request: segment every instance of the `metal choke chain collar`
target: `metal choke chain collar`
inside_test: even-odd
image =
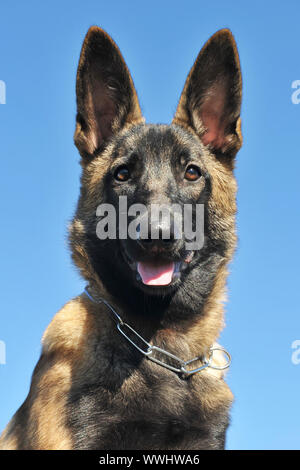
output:
[[[199,372],[208,367],[218,370],[223,370],[229,368],[231,361],[231,356],[222,346],[212,346],[209,348],[207,356],[198,356],[188,361],[184,361],[173,354],[163,349],[149,343],[127,323],[122,320],[122,319],[109,303],[109,302],[102,298],[97,298],[97,300],[91,295],[87,286],[84,291],[84,292],[91,301],[95,303],[102,303],[107,306],[113,315],[118,330],[138,351],[152,361],[159,365],[175,372],[183,375],[185,378]],[[214,351],[221,351],[225,354],[227,359],[224,366],[217,366],[212,364]],[[173,361],[176,365],[170,365],[169,363],[152,356],[155,352],[160,354],[161,356]],[[187,369],[187,367],[197,361],[202,361],[202,366],[192,369]],[[133,339],[128,336],[129,332],[142,343],[145,348],[140,347]]]

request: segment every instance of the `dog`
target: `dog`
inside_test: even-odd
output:
[[[224,378],[229,356],[216,342],[223,325],[223,304],[226,294],[227,265],[233,256],[236,244],[236,180],[234,174],[235,157],[242,144],[240,111],[241,107],[242,79],[236,43],[228,28],[216,32],[202,48],[187,78],[171,125],[145,123],[130,73],[116,44],[104,30],[93,25],[88,31],[82,46],[76,81],[77,110],[74,140],[81,156],[82,173],[80,195],[75,215],[68,231],[73,261],[88,284],[85,292],[67,303],[55,316],[43,335],[41,355],[33,374],[29,394],[4,431],[0,441],[2,449],[197,449],[224,449],[233,396]],[[148,233],[142,237],[136,224],[136,238],[120,237],[120,200],[123,196],[129,206],[140,204],[147,208],[160,204],[192,207],[192,223],[195,228],[195,206],[203,206],[203,239],[200,249],[187,249],[186,234],[176,238],[176,217],[170,208],[168,224],[161,226],[161,218],[150,220],[150,212],[143,220],[149,220]],[[98,237],[104,214],[98,210],[103,204],[115,210],[117,237]],[[152,238],[149,227],[157,230],[158,236]],[[137,220],[129,217],[128,224]],[[166,237],[163,229],[170,229]]]

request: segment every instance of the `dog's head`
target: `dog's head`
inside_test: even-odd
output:
[[[104,283],[108,289],[113,285],[124,292],[142,291],[150,296],[169,293],[186,288],[189,283],[204,296],[211,288],[219,267],[230,259],[235,243],[235,229],[234,225],[236,184],[233,174],[234,158],[242,143],[240,127],[241,77],[238,54],[232,34],[227,30],[218,31],[202,48],[188,76],[171,125],[145,125],[131,76],[117,46],[103,30],[92,26],[84,40],[77,75],[77,122],[74,141],[79,150],[83,169],[81,193],[70,236],[73,258],[87,280]]]

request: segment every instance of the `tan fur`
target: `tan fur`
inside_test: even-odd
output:
[[[126,340],[119,334],[106,305],[91,302],[84,294],[69,302],[57,313],[43,335],[42,344],[42,354],[34,373],[29,394],[25,402],[10,422],[0,438],[0,449],[74,449],[74,441],[67,420],[68,397],[73,386],[84,386],[95,363],[95,351],[108,340],[113,345]],[[223,255],[210,292],[196,321],[186,321],[180,328],[176,325],[164,328],[150,322],[146,325],[142,318],[132,313],[130,324],[152,344],[159,346],[186,360],[205,354],[217,341],[224,324],[224,303],[226,296],[227,265],[233,255],[236,239],[235,231],[236,195],[237,187],[233,172],[233,159],[228,159],[225,153],[230,150],[235,155],[242,143],[240,118],[234,115],[236,127],[234,133],[230,133],[222,120],[219,128],[220,134],[225,134],[223,141],[218,135],[214,142],[221,152],[217,156],[203,147],[202,159],[211,179],[211,196],[208,203],[210,212],[219,216],[212,228],[215,235],[227,233],[227,248],[223,260]],[[98,84],[108,113],[114,113],[111,131],[123,136],[134,126],[144,122],[132,80],[126,65],[117,47],[110,37],[98,27],[91,27],[82,47],[77,76],[77,99],[78,113],[74,140],[82,156],[82,169],[81,186],[86,194],[80,209],[86,219],[92,219],[102,191],[104,176],[111,162],[112,146],[111,142],[98,154],[99,136],[103,131],[97,123],[95,99],[92,88],[92,80],[86,84],[83,78],[91,73],[90,41],[99,35],[107,41],[117,53],[121,66],[127,73],[132,97],[128,105],[126,121],[121,125],[125,109],[115,109],[113,99],[102,83]],[[207,417],[221,409],[228,410],[234,397],[224,380],[224,372],[208,368],[193,376],[190,383],[188,392],[179,377],[141,357],[144,366],[160,384],[156,392],[156,399],[165,411],[175,416],[181,411],[185,394],[190,392],[189,398],[197,403]],[[102,296],[123,316],[123,307],[118,299],[110,296],[91,264],[85,245],[85,226],[77,212],[70,226],[70,241],[73,259],[85,280],[90,283],[96,294]],[[173,122],[189,131],[199,142],[210,130],[204,126],[199,114],[194,113],[192,127],[187,107],[187,92],[191,78],[208,45],[214,40],[231,39],[237,68],[240,64],[234,39],[228,30],[222,30],[212,37],[201,51],[186,81]],[[145,375],[138,366],[122,382],[115,394],[125,408],[137,399],[143,399],[147,403],[149,388]],[[213,357],[213,365],[223,365],[225,360],[221,352],[216,352]],[[193,197],[197,200],[205,182],[194,190]],[[156,180],[149,189],[154,190],[159,187],[160,181]],[[241,76],[239,72],[237,87],[241,87]],[[116,417],[110,416],[112,424]],[[241,99],[237,90],[236,99]]]

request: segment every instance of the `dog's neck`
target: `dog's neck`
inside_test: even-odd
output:
[[[189,344],[190,349],[196,353],[205,352],[217,339],[223,327],[223,305],[225,298],[224,294],[226,277],[226,268],[222,263],[211,280],[211,285],[207,292],[201,294],[201,289],[192,288],[188,283],[165,297],[157,296],[148,296],[142,291],[136,287],[129,288],[127,284],[120,283],[117,287],[115,283],[105,287],[99,280],[90,282],[90,286],[95,297],[101,297],[108,300],[125,321],[141,334],[147,340],[157,338],[164,342],[172,342],[176,336],[185,339]]]

